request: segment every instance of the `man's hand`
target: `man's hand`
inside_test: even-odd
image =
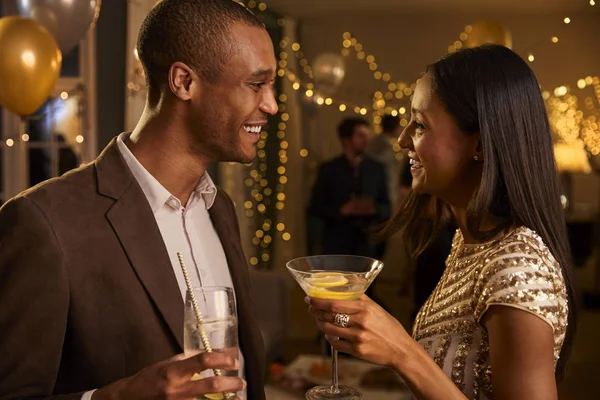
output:
[[[360,205],[358,201],[359,200],[354,199],[350,200],[341,206],[340,210],[340,214],[343,216],[351,216],[358,215],[360,209]]]
[[[342,216],[368,216],[375,215],[376,211],[374,202],[372,198],[360,198],[350,200],[341,207],[340,212]]]
[[[239,362],[234,358],[219,352],[203,353],[189,358],[179,355],[173,358],[146,368],[135,375],[116,382],[97,390],[92,396],[92,400],[122,400],[155,399],[173,400],[188,399],[211,393],[221,393],[225,392],[236,393],[246,387],[246,383],[239,377],[230,377],[224,376],[207,378],[198,380],[191,380],[194,374],[208,369],[235,370],[239,369]]]
[[[370,216],[375,214],[376,212],[375,203],[373,198],[368,197],[364,197],[358,200],[359,204],[359,206],[358,215],[365,216]]]

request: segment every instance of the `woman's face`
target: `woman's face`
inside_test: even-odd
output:
[[[433,90],[431,76],[425,75],[418,83],[414,93],[411,108],[411,120],[399,137],[398,141],[401,147],[407,149],[411,164],[411,172],[413,177],[412,188],[415,193],[421,194],[425,193],[438,197],[452,205],[463,205],[454,203],[468,201],[481,178],[482,162],[482,156],[478,148],[479,134],[467,135],[461,131],[452,115],[446,111]],[[476,155],[479,160],[475,160]]]

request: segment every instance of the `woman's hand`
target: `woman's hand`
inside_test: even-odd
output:
[[[416,344],[398,321],[364,294],[359,301],[336,301],[307,297],[306,301],[310,306],[310,312],[316,319],[320,330],[324,332],[328,341],[338,350],[373,363],[389,367],[397,367],[397,363],[405,354],[408,346]],[[348,326],[344,328],[335,325],[335,316],[339,313],[349,315]]]
[[[310,306],[310,312],[317,320],[319,327],[326,335],[327,340],[339,351],[350,354],[370,362],[391,368],[400,374],[415,396],[420,399],[435,400],[466,400],[465,396],[454,384],[420,345],[409,336],[400,323],[364,294],[358,301],[334,301],[307,297],[306,301]],[[348,324],[345,328],[334,325],[336,313],[348,314],[349,318]]]

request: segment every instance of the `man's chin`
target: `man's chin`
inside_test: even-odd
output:
[[[248,158],[240,159],[237,161],[236,162],[247,165],[251,165],[254,161],[256,157],[252,158]]]
[[[228,157],[224,159],[220,161],[227,162],[233,162],[243,164],[251,164],[255,160],[257,155],[256,151],[252,154],[238,154],[234,156]]]
[[[238,162],[244,164],[249,164],[253,162],[257,157],[257,152],[256,148],[253,148],[250,152],[246,152],[242,154],[239,155]]]

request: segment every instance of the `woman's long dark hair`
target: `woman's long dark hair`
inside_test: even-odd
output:
[[[569,308],[567,332],[556,370],[558,379],[562,377],[571,347],[576,325],[576,292],[564,213],[560,201],[560,187],[554,158],[553,145],[548,119],[540,88],[533,72],[524,60],[507,48],[499,45],[487,45],[463,50],[444,57],[428,67],[426,73],[431,79],[434,91],[445,108],[454,118],[462,132],[469,135],[480,133],[484,161],[481,181],[469,204],[467,213],[469,233],[479,241],[489,240],[505,229],[516,226],[526,226],[539,234],[559,264],[566,283]],[[431,244],[449,213],[449,207],[439,199],[429,195],[417,195],[411,192],[398,212],[382,231],[385,236],[404,229],[408,251],[415,257]],[[492,215],[499,225],[491,231],[481,231],[481,222],[486,215]]]

